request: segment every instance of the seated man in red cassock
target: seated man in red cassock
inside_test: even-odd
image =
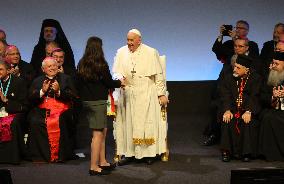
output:
[[[27,88],[23,85],[24,81],[19,78],[15,76],[10,74],[11,69],[11,65],[3,61],[0,61],[0,123],[0,163],[5,163],[18,164],[26,155],[26,150],[24,142],[24,137],[22,132],[21,125],[24,121],[24,114],[27,110]]]
[[[30,131],[29,150],[33,161],[60,162],[75,158],[72,148],[72,135],[70,135],[70,128],[69,124],[72,124],[73,119],[71,106],[72,104],[72,99],[77,95],[71,77],[62,73],[58,73],[58,65],[55,59],[51,57],[46,57],[42,63],[42,69],[45,75],[40,76],[34,80],[31,86],[29,94],[30,99],[35,106],[29,114],[28,119],[30,126]]]

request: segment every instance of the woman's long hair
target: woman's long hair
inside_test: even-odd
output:
[[[104,54],[102,47],[102,41],[100,38],[96,37],[90,37],[87,42],[87,43],[83,57],[80,60],[78,66],[78,75],[84,79],[85,80],[98,80],[104,75],[108,72],[108,64],[105,59]]]

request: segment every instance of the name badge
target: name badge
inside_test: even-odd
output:
[[[284,110],[284,98],[280,98],[280,110]]]
[[[8,116],[8,114],[5,109],[5,107],[2,107],[0,110],[0,117],[4,117]]]

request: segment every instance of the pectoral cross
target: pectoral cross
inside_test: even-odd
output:
[[[131,70],[132,76],[132,78],[134,78],[134,74],[137,72],[134,70],[134,67],[132,71]]]

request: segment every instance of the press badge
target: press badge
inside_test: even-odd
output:
[[[0,110],[0,117],[4,117],[8,116],[8,114],[5,109],[5,107],[2,107]]]
[[[280,104],[280,110],[284,110],[284,98],[280,98],[280,102],[281,106]]]

